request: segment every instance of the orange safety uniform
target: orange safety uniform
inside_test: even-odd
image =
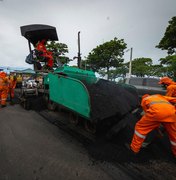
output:
[[[0,100],[1,106],[6,106],[6,102],[8,95],[8,83],[9,85],[8,79],[5,72],[0,72]]]
[[[12,80],[10,77],[9,82],[9,90],[10,98],[14,98],[14,90],[16,87],[17,81],[13,76]]]
[[[146,95],[147,96],[144,95],[142,99],[141,105],[145,113],[141,119],[137,122],[135,126],[135,130],[132,141],[130,146],[132,151],[136,153],[138,153],[139,152],[143,142],[145,139],[148,133],[155,129],[156,129],[162,124],[165,128],[170,140],[172,151],[175,157],[176,157],[176,110],[173,104],[176,103],[176,98],[173,97],[163,96],[159,94],[155,94],[157,95],[150,95],[152,96]]]
[[[47,61],[47,67],[48,65],[51,69],[53,66],[53,57],[52,52],[47,50],[45,44],[46,40],[41,40],[43,41],[39,41],[36,47],[36,50],[41,51],[44,53],[40,56],[46,57]]]
[[[38,51],[42,51],[44,53],[48,52],[47,51],[45,46],[45,42],[47,41],[43,40],[41,41],[39,41],[36,47],[36,48]]]
[[[53,66],[53,59],[52,52],[48,51],[47,54],[47,56],[49,59],[47,63],[47,64],[51,69]]]
[[[173,81],[171,81],[173,80],[167,77],[164,77],[160,79],[162,80],[159,81],[159,84],[162,84],[167,86],[167,89],[166,96],[175,97],[176,97],[176,83]]]

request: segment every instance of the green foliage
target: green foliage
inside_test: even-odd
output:
[[[166,29],[164,36],[161,40],[159,44],[160,45],[158,45],[155,47],[162,49],[162,50],[166,50],[169,52],[167,53],[171,55],[176,52],[176,15],[175,17],[171,17],[173,18],[169,21],[169,24],[167,28]]]
[[[176,78],[176,55],[171,55],[167,56],[165,58],[161,58],[160,61],[161,65],[165,65],[165,70],[167,75],[173,78]]]
[[[127,71],[128,73],[128,68],[126,64],[123,64],[121,65],[115,69],[113,69],[109,70],[109,78],[111,81],[115,81],[116,78],[121,77],[125,78]]]
[[[165,72],[165,68],[161,65],[151,65],[150,68],[149,75],[151,76],[155,76],[162,77],[163,76]]]
[[[85,70],[92,70],[90,64],[87,63],[87,60],[83,60],[82,58],[81,64],[81,68]]]
[[[71,60],[64,54],[68,53],[68,46],[66,44],[62,43],[58,43],[54,41],[49,41],[51,42],[47,42],[46,46],[47,50],[51,51],[52,53],[53,51],[54,65],[56,67],[57,67],[63,64],[66,64]]]
[[[98,46],[91,51],[88,56],[86,62],[87,66],[91,67],[94,71],[99,71],[105,69],[108,75],[108,80],[109,78],[109,69],[114,67],[115,68],[121,65],[123,61],[122,55],[123,57],[124,53],[124,49],[126,49],[126,44],[123,39],[117,40],[119,39],[115,38],[114,39]]]
[[[143,58],[137,58],[132,61],[132,74],[137,76],[140,77],[144,77],[146,75],[150,75],[150,72],[152,64],[152,60],[153,59],[147,58],[141,57]]]
[[[167,28],[166,29],[164,36],[161,40],[159,44],[159,45],[155,46],[163,50],[167,50],[168,54],[169,55],[164,58],[161,58],[160,60],[160,64],[164,66],[161,69],[162,73],[167,76],[170,76],[172,78],[176,78],[176,55],[172,55],[175,53],[176,53],[176,16],[174,16],[169,22],[169,24]]]
[[[98,74],[99,73],[101,77],[105,77],[107,73],[106,72],[103,68],[102,70],[99,70]]]

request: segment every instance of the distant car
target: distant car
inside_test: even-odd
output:
[[[153,95],[154,94],[159,94],[164,95],[166,94],[166,90],[162,85],[158,84],[158,83],[160,79],[159,78],[155,78],[139,77],[132,77],[130,78],[126,78],[124,82],[125,84],[129,84],[135,87],[136,87],[138,94],[140,98],[145,94]]]

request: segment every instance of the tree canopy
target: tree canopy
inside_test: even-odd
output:
[[[166,58],[161,58],[160,60],[160,64],[165,66],[165,71],[166,75],[167,75],[175,79],[176,75],[176,55],[170,55],[168,56],[164,57]]]
[[[176,53],[176,15],[175,17],[171,17],[173,18],[169,21],[169,24],[167,28],[166,29],[164,36],[156,47],[161,49],[163,50],[167,50],[168,54],[171,55],[175,53]]]
[[[111,81],[115,81],[116,78],[120,77],[125,78],[126,75],[128,71],[128,68],[126,64],[122,64],[122,65],[118,67],[115,69],[110,70],[109,73],[109,78]]]
[[[146,75],[150,75],[150,69],[152,64],[152,60],[151,58],[147,58],[141,57],[143,58],[137,58],[132,61],[132,74],[133,74],[140,77],[144,77]]]
[[[54,41],[49,41],[51,42],[47,42],[46,49],[52,52],[53,52],[54,66],[55,67],[57,67],[63,64],[67,64],[70,60],[66,55],[66,53],[70,52],[68,50],[68,46],[66,44],[62,43],[58,43]]]
[[[143,77],[147,75],[148,77],[153,76],[159,76],[157,77],[166,76],[167,74],[167,68],[162,66],[164,65],[162,64],[153,65],[152,59],[151,58],[147,58],[141,57],[142,58],[137,58],[132,60],[132,74],[138,77]],[[120,77],[125,78],[126,75],[129,71],[129,62],[125,63],[123,63],[118,67],[114,69],[110,69],[109,72],[109,80],[114,81],[115,81],[116,78]],[[104,70],[100,70],[99,73],[103,78],[108,73]]]
[[[90,67],[95,71],[101,71],[102,69],[106,69],[107,75],[110,75],[109,74],[110,67],[111,68],[116,68],[122,64],[123,63],[123,59],[122,57],[124,54],[124,49],[126,49],[126,44],[123,39],[120,39],[120,40],[115,37],[114,39],[104,43],[98,46],[91,51],[88,56],[86,60],[86,65]],[[85,65],[85,62],[82,63]],[[108,77],[109,80],[109,76]]]

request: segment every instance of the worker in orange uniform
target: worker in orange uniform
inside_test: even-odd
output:
[[[13,76],[11,79],[9,76],[9,90],[10,100],[10,104],[13,105],[13,101],[15,93],[14,92],[15,87],[16,89],[17,80],[16,76]]]
[[[176,103],[176,98],[173,97],[163,96],[159,94],[149,96],[151,95],[145,94],[142,98],[142,100],[141,105],[145,113],[140,120],[136,123],[135,127],[135,131],[133,137],[130,147],[131,149],[134,153],[138,153],[147,135],[148,134],[153,130],[159,127],[161,123],[165,128],[170,140],[172,151],[175,158],[176,158],[176,110],[173,104]]]
[[[53,62],[54,64],[52,52],[51,51],[47,51],[47,57],[49,58],[47,64],[48,67],[51,68],[53,67]]]
[[[2,109],[4,107],[6,107],[6,102],[8,95],[8,88],[9,84],[7,76],[5,72],[0,72],[0,101]]]
[[[45,44],[46,44],[46,40],[42,39],[44,40],[38,42],[36,46],[36,50],[44,52],[43,53],[43,54],[47,52]]]
[[[175,97],[176,97],[176,82],[172,81],[173,80],[168,77],[164,77],[160,79],[159,84],[165,85],[167,88],[166,96]]]
[[[52,52],[47,50],[45,44],[46,44],[46,40],[43,39],[42,41],[39,41],[36,47],[36,51],[37,49],[38,51],[43,53],[40,55],[47,59],[47,66],[50,68],[54,67],[53,66],[53,57]]]

